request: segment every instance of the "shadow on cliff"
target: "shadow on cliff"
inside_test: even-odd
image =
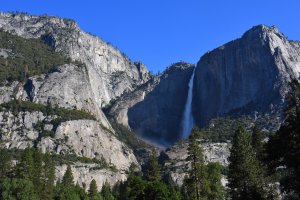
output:
[[[193,71],[193,67],[189,67],[184,69],[174,68],[161,75],[160,81],[151,92],[146,95],[143,101],[139,102],[128,110],[128,121],[131,128],[140,136],[145,139],[150,141],[155,144],[161,145],[166,147],[169,146],[180,139],[181,122],[188,91],[188,83]]]

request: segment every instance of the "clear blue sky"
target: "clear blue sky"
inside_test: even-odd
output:
[[[75,19],[82,29],[92,33],[115,45],[132,59],[137,61],[141,61],[146,64],[149,69],[155,72],[161,71],[170,64],[181,60],[193,63],[196,63],[204,53],[222,44],[241,36],[246,30],[257,24],[276,25],[289,39],[300,40],[300,1],[298,0],[223,0],[83,0],[1,0],[0,11],[17,11],[28,12],[32,14],[46,14]]]

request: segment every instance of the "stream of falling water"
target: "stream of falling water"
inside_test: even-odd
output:
[[[186,138],[189,136],[194,125],[194,120],[192,112],[192,107],[193,91],[193,87],[195,71],[196,68],[194,68],[192,75],[189,81],[188,88],[188,94],[187,99],[185,105],[182,121],[182,125],[181,138]]]

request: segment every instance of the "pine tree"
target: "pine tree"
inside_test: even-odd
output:
[[[55,167],[54,162],[50,155],[49,154],[45,154],[44,158],[43,173],[42,195],[42,199],[46,200],[50,200],[53,199],[54,195],[54,191],[55,173]]]
[[[90,184],[88,192],[90,199],[94,200],[97,196],[98,195],[98,191],[96,181],[93,179]]]
[[[35,192],[40,196],[42,193],[43,186],[42,173],[43,168],[42,165],[43,165],[42,160],[42,154],[39,150],[35,149],[32,149],[33,165],[32,175],[32,179],[31,180],[34,186]]]
[[[201,199],[201,196],[204,195],[204,187],[207,183],[206,182],[206,174],[204,162],[203,150],[201,147],[201,136],[202,138],[201,132],[198,128],[194,128],[189,138],[188,153],[187,162],[188,160],[191,164],[191,169],[189,174],[186,180],[185,181],[185,195],[188,195],[189,197],[190,198],[198,200]]]
[[[235,133],[232,143],[232,147],[230,151],[229,163],[229,172],[228,177],[229,185],[229,193],[230,197],[234,200],[254,200],[267,199],[267,195],[265,190],[266,186],[264,178],[265,176],[257,159],[256,158],[255,153],[251,145],[251,135],[241,128],[239,128]]]
[[[0,179],[7,177],[8,173],[11,171],[11,167],[12,163],[11,160],[11,156],[9,152],[5,149],[0,149],[0,162],[1,160],[0,165]]]
[[[74,180],[73,176],[72,171],[70,164],[69,165],[68,163],[67,168],[62,180],[62,185],[67,186],[74,186],[74,182],[73,178]]]
[[[263,140],[265,139],[264,134],[259,129],[257,125],[255,125],[252,131],[252,139],[251,144],[255,152],[256,156],[259,160],[259,161],[263,162],[264,156],[264,152],[265,152],[264,148],[264,144]]]
[[[150,156],[146,172],[146,180],[150,182],[159,181],[161,180],[160,167],[159,163],[158,162],[158,156],[156,151],[154,150],[153,150]]]
[[[151,181],[153,182],[148,182],[146,186],[145,191],[144,199],[147,200],[168,200],[170,196],[170,194],[167,186],[164,182],[160,181]]]
[[[113,200],[115,199],[111,191],[111,188],[108,182],[104,182],[106,183],[102,186],[101,193],[101,194],[103,198],[103,200]]]
[[[224,189],[221,183],[222,173],[221,175],[222,166],[218,163],[208,163],[206,167],[207,173],[207,179],[208,187],[206,190],[207,195],[206,195],[208,200],[222,200],[225,198],[224,195]]]
[[[27,147],[24,151],[24,152],[20,161],[17,165],[16,168],[16,177],[29,180],[32,181],[33,177],[34,164],[33,157],[33,150],[29,147]]]
[[[137,176],[134,172],[130,172],[130,173],[125,183],[120,184],[120,196],[118,196],[118,200],[143,200],[145,195],[144,191],[146,186],[146,182],[139,176]]]

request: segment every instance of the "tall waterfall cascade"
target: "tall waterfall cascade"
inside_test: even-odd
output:
[[[195,71],[196,67],[194,69],[191,77],[188,84],[188,94],[187,99],[185,105],[182,121],[182,127],[181,134],[181,138],[186,138],[189,136],[194,125],[194,120],[192,112],[192,106],[193,92],[193,88]]]

